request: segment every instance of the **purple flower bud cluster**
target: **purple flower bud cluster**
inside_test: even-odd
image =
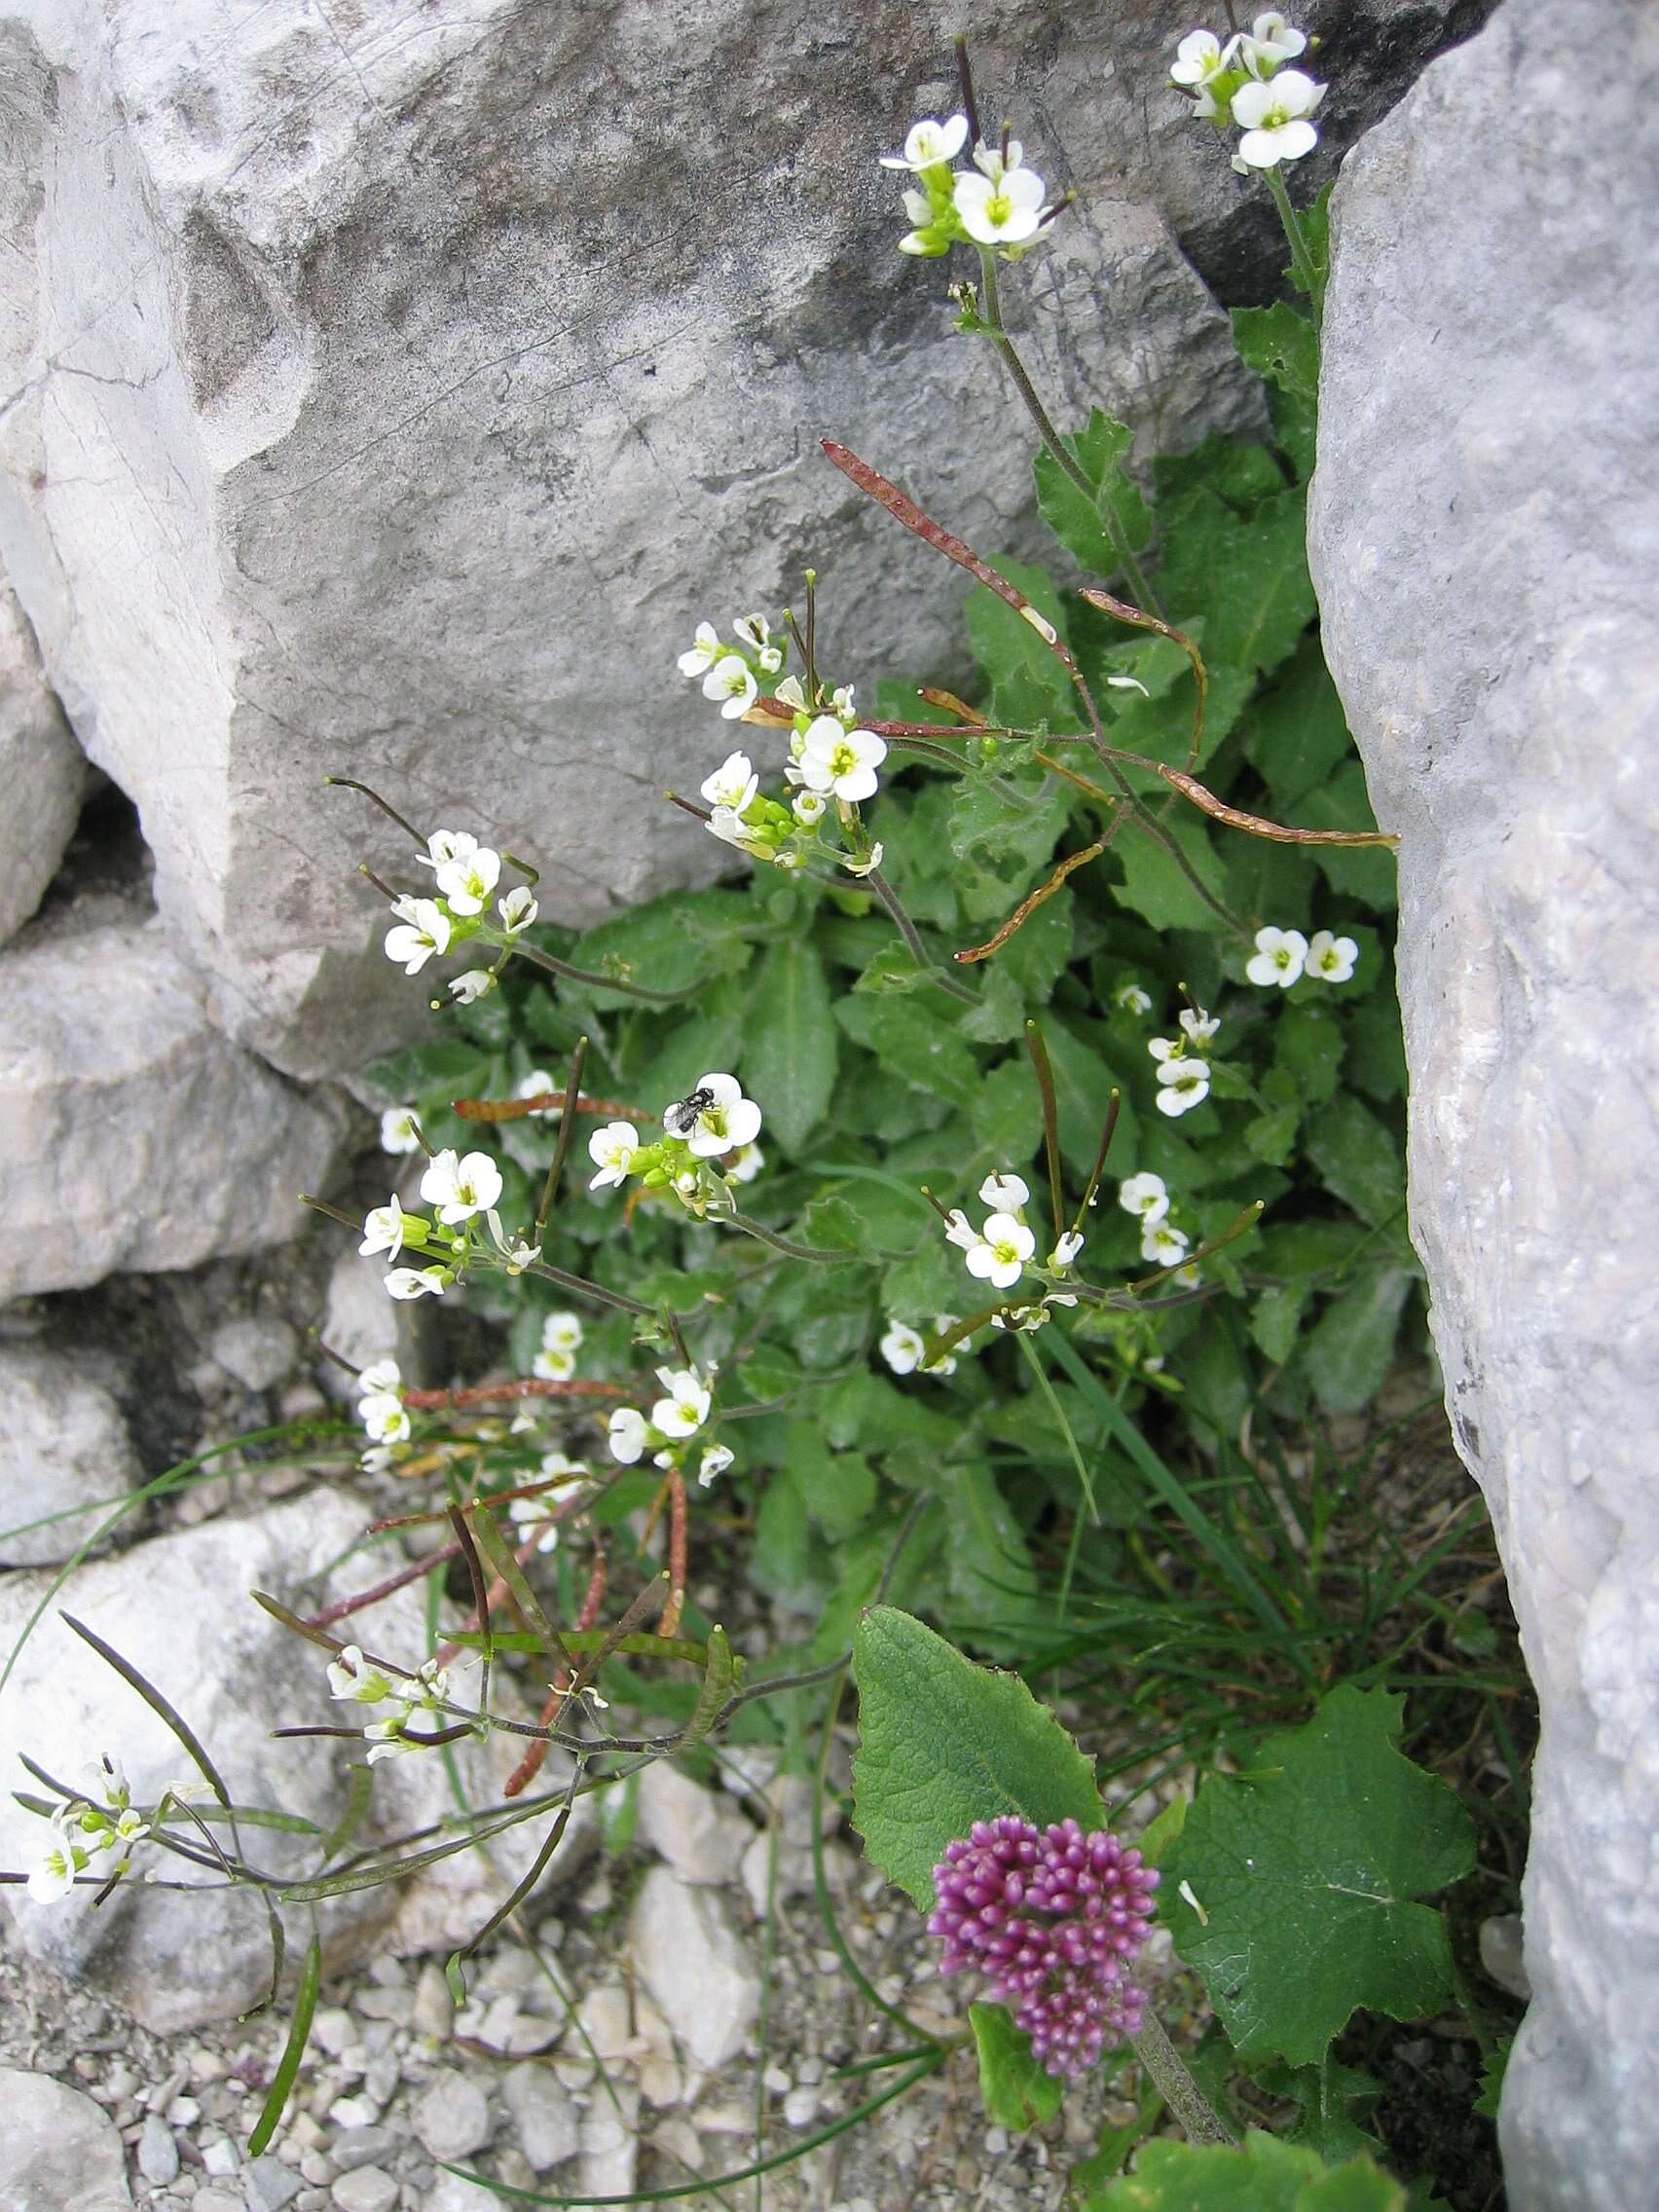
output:
[[[1074,1819],[1051,1825],[1045,1834],[1023,1819],[1007,1815],[975,1825],[968,1839],[952,1841],[933,1874],[938,1903],[927,1927],[944,1941],[943,1973],[974,1968],[989,1977],[993,1997],[1010,2008],[1048,2074],[1078,2077],[1094,2065],[1109,2029],[1125,2038],[1138,2032],[1146,1994],[1128,1978],[1129,1966],[1145,1937],[1160,1876],[1107,1829],[1085,1833]]]

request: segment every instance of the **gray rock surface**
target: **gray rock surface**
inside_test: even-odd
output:
[[[102,1517],[83,1510],[40,1528],[28,1526],[64,1512],[119,1497],[139,1480],[141,1471],[119,1408],[112,1394],[64,1352],[24,1341],[0,1344],[0,1406],[5,1410],[0,1433],[0,1567],[57,1564],[68,1558],[93,1532]]]
[[[947,36],[911,5],[623,0],[597,15],[490,0],[410,14],[405,0],[273,0],[230,30],[219,0],[3,0],[0,38],[15,94],[0,184],[7,232],[28,242],[0,273],[0,546],[86,749],[139,804],[166,914],[227,987],[238,1033],[294,1073],[350,1070],[421,1022],[426,992],[387,974],[375,948],[385,921],[352,873],[387,827],[355,798],[318,789],[328,769],[377,781],[426,827],[464,823],[547,864],[545,911],[571,920],[714,870],[721,856],[659,795],[707,772],[719,730],[672,667],[693,625],[794,597],[807,560],[824,570],[826,641],[844,678],[937,666],[957,652],[957,586],[824,464],[815,440],[831,433],[904,479],[989,553],[1025,541],[1031,442],[987,352],[946,335],[945,273],[899,257],[897,187],[875,165],[918,113],[954,104]],[[1219,311],[1177,244],[1171,222],[1224,271],[1231,240],[1271,238],[1272,216],[1166,87],[1185,0],[1143,0],[1091,18],[1051,0],[987,0],[973,23],[987,109],[1014,117],[1035,163],[1081,202],[1011,294],[1063,422],[1098,396],[1166,447],[1261,419]],[[1350,129],[1396,92],[1423,49],[1480,17],[1484,0],[1330,4]]]
[[[710,2073],[729,2064],[741,2050],[759,2010],[760,1981],[754,1958],[733,1926],[723,1899],[710,1890],[686,1885],[666,1865],[649,1872],[636,1899],[630,1932],[630,1948],[641,1981],[693,2062]]]
[[[1402,833],[1400,986],[1412,1081],[1411,1211],[1459,1448],[1489,1497],[1543,1716],[1525,1902],[1526,1967],[1535,1998],[1510,2060],[1501,2121],[1511,2203],[1521,2212],[1632,2212],[1652,2202],[1659,2118],[1647,2089],[1659,2052],[1659,1489],[1653,1481],[1653,1381],[1659,1348],[1659,1188],[1652,1175],[1659,1071],[1659,306],[1652,215],[1659,162],[1659,15],[1639,0],[1510,0],[1480,38],[1438,63],[1350,161],[1337,197],[1311,548],[1327,646],[1382,823]],[[1613,56],[1587,131],[1578,92],[1587,56]]]
[[[332,1825],[345,1804],[346,1747],[308,1739],[271,1746],[273,1727],[338,1720],[323,1677],[324,1662],[258,1608],[247,1595],[256,1586],[280,1595],[331,1566],[361,1533],[369,1515],[360,1500],[338,1491],[294,1498],[247,1517],[220,1519],[80,1568],[59,1602],[122,1653],[178,1708],[215,1761],[236,1802],[280,1808]],[[269,1982],[269,1936],[259,1900],[247,1891],[178,1892],[130,1883],[93,1914],[87,1891],[54,1905],[35,1904],[17,1887],[0,1893],[18,1940],[55,1970],[116,2002],[159,2034],[235,2017],[257,2000]],[[0,1866],[26,1868],[40,1851],[44,1825],[10,1798],[12,1787],[32,1788],[14,1761],[25,1751],[75,1788],[83,1765],[107,1751],[123,1760],[136,1800],[153,1802],[166,1784],[188,1775],[187,1757],[164,1723],[66,1628],[56,1612],[48,1612],[25,1643],[0,1703]],[[528,1823],[481,1852],[458,1853],[408,1887],[360,1890],[322,1908],[324,1937],[337,1960],[397,1914],[395,1941],[448,1946],[474,1931],[534,1856],[540,1832]],[[457,1813],[441,1762],[413,1753],[376,1767],[373,1807],[361,1839],[398,1836]],[[489,1809],[523,1746],[501,1737],[485,1747],[456,1746],[469,1801]],[[412,1666],[420,1655],[421,1600],[412,1589],[375,1611],[371,1647]],[[0,1653],[10,1654],[47,1587],[42,1574],[0,1577]],[[258,1830],[249,1854],[264,1867],[300,1869],[285,1837]],[[322,1587],[340,1593],[375,1578],[358,1560]],[[577,1862],[592,1825],[568,1841],[553,1872]],[[289,1934],[303,1950],[309,1909],[300,1907]]]
[[[0,789],[7,796],[0,818],[0,945],[7,941],[33,913],[56,870],[76,824],[92,771],[42,675],[38,654],[13,593],[0,580]]]
[[[7,2212],[118,2212],[131,2204],[121,2139],[110,2120],[91,2098],[47,2076],[12,2069],[0,2070],[0,2206]]]
[[[324,1099],[307,1097],[222,1033],[208,991],[157,922],[61,933],[42,925],[0,956],[0,987],[8,1012],[0,1042],[0,1213],[9,1231],[0,1254],[0,1302],[30,1292],[90,1284],[118,1270],[175,1270],[287,1239],[304,1224],[297,1195],[325,1181],[336,1147],[341,1118]]]
[[[658,1760],[641,1770],[637,1784],[637,1837],[641,1844],[654,1851],[687,1883],[729,1886],[756,1835],[753,1826],[732,1805],[684,1775],[668,1760]]]

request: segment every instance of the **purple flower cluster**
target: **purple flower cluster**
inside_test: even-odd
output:
[[[1045,1833],[1021,1818],[1004,1816],[975,1825],[968,1839],[952,1841],[933,1874],[938,1902],[927,1926],[944,1941],[943,1973],[974,1968],[989,1976],[993,1997],[1011,2008],[1017,2025],[1029,2035],[1034,2053],[1051,2075],[1078,2077],[1094,2065],[1109,2028],[1126,2038],[1138,2032],[1146,1994],[1128,1978],[1128,1968],[1145,1937],[1160,1876],[1106,1829],[1085,1833],[1074,1819],[1051,1825]]]

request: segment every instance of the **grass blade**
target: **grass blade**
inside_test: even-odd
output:
[[[225,1810],[232,1810],[232,1802],[225,1784],[201,1742],[169,1702],[136,1668],[82,1622],[65,1612],[59,1617],[132,1687],[173,1733]]]
[[[320,1983],[321,1949],[319,1937],[313,1933],[303,1967],[287,2040],[269,2092],[246,2148],[250,2160],[262,2155],[272,2140],[297,2078],[311,2029]]]

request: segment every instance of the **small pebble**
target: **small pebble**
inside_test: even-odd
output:
[[[171,2131],[158,2114],[152,2113],[146,2117],[139,2133],[137,2148],[137,2162],[140,2174],[155,2187],[166,2187],[174,2181],[180,2169],[180,2157],[176,2142]]]
[[[429,1962],[421,1969],[411,2010],[412,2023],[417,2033],[443,2041],[448,2039],[453,2025],[454,2011],[453,2003],[442,1971]]]
[[[414,2102],[409,2117],[417,2139],[436,2161],[453,2161],[466,2157],[487,2144],[492,2129],[488,2103],[480,2087],[458,2071],[449,2068],[437,2074]]]
[[[243,2171],[242,2184],[246,2212],[284,2212],[304,2187],[302,2176],[277,2157],[262,2156],[249,2163]]]
[[[340,2128],[350,2130],[372,2126],[379,2120],[379,2107],[371,2100],[363,2096],[351,2095],[336,2099],[328,2108],[328,2117]]]
[[[203,2163],[207,2172],[216,2177],[225,2178],[237,2173],[242,2163],[236,2144],[228,2137],[221,2136],[205,2145],[203,2150]]]
[[[398,2139],[385,2126],[366,2126],[343,2133],[331,2146],[330,2157],[336,2173],[348,2172],[359,2166],[389,2160],[395,2154]]]
[[[391,2174],[377,2165],[367,2165],[340,2176],[333,2185],[332,2201],[343,2212],[391,2212],[399,2197],[399,2184]]]

